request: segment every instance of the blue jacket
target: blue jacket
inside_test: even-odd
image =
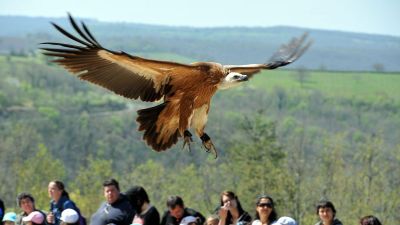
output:
[[[62,196],[56,204],[53,199],[50,203],[50,212],[54,213],[55,221],[54,225],[59,225],[61,221],[60,220],[62,211],[69,208],[72,209],[73,209],[78,212],[79,216],[80,214],[80,212],[75,203],[65,196]]]

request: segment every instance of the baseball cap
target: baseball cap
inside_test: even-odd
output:
[[[274,225],[297,225],[296,221],[293,218],[285,216],[284,217],[280,217],[275,223],[272,224]]]
[[[66,210],[62,211],[61,215],[60,220],[67,223],[75,223],[77,222],[79,218],[79,214],[75,210],[71,209],[64,209]]]
[[[16,213],[12,212],[9,212],[5,214],[2,221],[6,221],[15,222],[16,220]]]
[[[190,223],[197,222],[197,218],[193,216],[187,216],[185,217],[184,217],[180,223],[180,225],[188,225]]]
[[[39,224],[43,223],[44,219],[44,218],[43,214],[37,211],[35,211],[31,212],[28,216],[24,217],[23,217],[22,221],[26,222],[29,221],[33,222],[37,224]]]

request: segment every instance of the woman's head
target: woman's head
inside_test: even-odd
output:
[[[54,180],[56,181],[51,181],[48,186],[48,190],[49,198],[50,196],[53,200],[57,201],[63,196],[67,196],[65,197],[69,198],[69,196],[67,192],[65,190],[65,186],[62,181]]]
[[[147,193],[143,187],[141,186],[135,186],[126,191],[125,194],[129,201],[136,211],[140,213],[141,211],[141,207],[142,207],[144,203],[150,203],[150,201]]]
[[[325,200],[323,200],[319,202],[316,207],[316,213],[322,221],[333,221],[333,218],[334,220],[336,214],[336,210],[332,202]]]
[[[220,205],[221,207],[224,206],[228,208],[233,208],[242,209],[240,202],[237,196],[231,191],[225,191],[221,193],[220,198]]]
[[[261,219],[261,217],[266,218],[267,218],[269,224],[276,220],[278,216],[277,215],[272,197],[271,197],[267,195],[261,195],[257,197],[256,202],[256,219]]]
[[[227,216],[226,220],[229,221],[232,219],[232,215],[230,211],[233,210],[237,210],[240,217],[244,212],[244,211],[238,198],[232,191],[225,191],[221,193],[220,198],[220,207],[224,207],[228,209],[229,210]]]
[[[372,215],[368,215],[370,216],[366,216],[360,219],[360,225],[381,225],[381,223],[378,218]]]

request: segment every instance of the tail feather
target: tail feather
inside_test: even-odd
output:
[[[137,111],[138,115],[136,121],[140,124],[138,130],[141,131],[145,131],[143,135],[143,140],[156,151],[164,151],[169,148],[173,145],[177,143],[180,134],[178,128],[170,137],[166,137],[168,140],[162,139],[158,141],[157,140],[159,136],[161,134],[157,132],[157,121],[160,114],[168,103],[164,103],[150,108],[142,109]]]

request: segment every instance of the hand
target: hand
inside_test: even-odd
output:
[[[51,211],[48,215],[47,213],[47,218],[46,218],[48,223],[53,224],[55,223],[54,216],[54,215]]]
[[[221,219],[225,219],[227,216],[228,210],[229,210],[226,206],[222,206],[221,208],[220,206],[219,212],[219,216]]]

